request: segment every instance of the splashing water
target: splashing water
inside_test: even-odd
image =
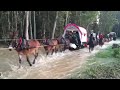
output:
[[[37,59],[35,64],[31,67],[28,65],[21,65],[20,69],[19,66],[14,64],[10,62],[8,62],[9,67],[10,65],[11,70],[6,72],[3,72],[1,78],[4,79],[10,79],[8,78],[13,79],[18,79],[26,77],[32,70],[42,69],[42,67],[48,67],[46,68],[50,67],[48,68],[52,67],[52,66],[48,64],[58,60],[62,60],[63,59],[65,55],[71,55],[69,54],[73,53],[68,50],[67,50],[64,52],[53,53],[53,55],[48,55],[47,57],[44,55],[40,55]]]

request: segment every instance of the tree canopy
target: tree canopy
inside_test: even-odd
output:
[[[33,39],[32,38],[36,39],[51,38],[55,38],[63,34],[64,28],[66,24],[70,23],[74,23],[87,29],[88,31],[93,30],[96,32],[100,31],[101,32],[106,33],[104,34],[111,32],[111,31],[115,31],[119,33],[120,33],[120,23],[119,25],[120,19],[120,12],[118,11],[9,11],[3,12],[5,11],[0,11],[0,38],[2,39],[9,38],[9,32],[18,31],[19,33],[19,35],[26,37],[27,34],[26,33],[28,32],[29,39]],[[96,20],[99,19],[99,22]]]

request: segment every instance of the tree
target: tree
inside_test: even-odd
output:
[[[99,22],[100,32],[101,32],[105,34],[111,32],[113,27],[117,22],[118,24],[118,20],[117,20],[115,15],[113,14],[116,12],[112,11],[100,11],[100,24]]]
[[[93,30],[96,32],[99,30],[104,33],[108,33],[113,30],[114,31],[119,32],[118,35],[120,32],[120,12],[118,11],[100,11],[99,20],[100,21],[99,24],[95,22],[93,22],[97,20],[98,12],[99,11],[0,11],[0,38],[9,38],[8,35],[9,32],[18,31],[19,33],[19,35],[21,35],[25,38],[29,39],[35,38],[33,39],[39,38],[37,39],[48,38],[55,38],[63,34],[64,30],[64,27],[69,23],[74,23],[78,25],[87,29],[88,31]],[[29,36],[30,34],[30,38]]]
[[[66,11],[66,21],[65,25],[69,24],[68,23],[68,21],[69,11]]]
[[[36,26],[35,15],[35,11],[33,11],[34,15],[33,14],[34,18],[34,39],[36,39]]]
[[[28,29],[29,25],[29,11],[26,11],[26,31],[25,32],[26,40],[29,40],[29,35],[28,31],[29,27]]]
[[[54,39],[54,36],[56,27],[58,15],[58,11],[56,11],[56,16],[53,29],[52,35],[52,39]]]
[[[29,19],[30,27],[30,38],[33,39],[32,27],[32,25],[31,14],[31,10],[29,16],[30,14],[29,18],[31,19]]]

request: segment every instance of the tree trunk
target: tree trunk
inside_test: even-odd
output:
[[[14,15],[14,11],[10,12],[12,13],[12,19],[11,30],[14,31],[13,28],[14,30],[13,26],[14,18],[13,19]]]
[[[30,12],[30,17],[29,15],[30,20],[29,18],[30,21],[29,20],[30,24],[30,38],[33,39],[32,27],[32,23],[31,22],[32,22],[31,17],[31,10]]]
[[[49,14],[50,14],[48,10],[48,21],[47,24],[48,22],[47,26],[50,27],[50,15]],[[47,37],[48,38],[52,37],[51,36],[50,29],[48,27],[49,32],[48,30],[49,34]]]
[[[24,15],[24,12],[23,15],[22,26],[22,35],[25,39],[26,38],[25,33],[25,23],[26,19],[25,21],[26,17],[26,11]]]
[[[75,24],[79,25],[77,24],[78,20],[77,11],[74,13],[76,14],[75,17],[76,15]]]
[[[21,25],[20,28],[20,35],[24,36],[22,35],[23,33],[23,24],[21,20],[20,25]]]
[[[80,16],[79,23],[81,27],[81,19],[82,13],[83,12],[79,11],[80,12]]]
[[[66,21],[65,25],[69,24],[68,23],[68,19],[69,11],[66,11]]]
[[[44,23],[44,30],[43,34],[44,34],[43,38],[45,39],[46,37],[45,36],[46,28],[45,27],[46,23]]]
[[[29,35],[28,31],[29,23],[29,11],[26,11],[26,29],[25,34],[26,40],[29,40]]]
[[[8,31],[10,31],[10,11],[8,11]]]
[[[36,28],[35,17],[35,11],[33,11],[34,15],[34,39],[36,39]]]
[[[18,12],[16,11],[14,11],[15,19],[15,31],[17,31],[17,16]]]
[[[58,10],[56,13],[56,16],[53,29],[52,35],[52,39],[54,39],[55,32],[56,26],[58,15]]]

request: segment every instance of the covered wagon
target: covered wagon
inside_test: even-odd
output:
[[[82,47],[86,46],[87,42],[87,30],[86,29],[75,24],[70,24],[72,23],[68,24],[67,24],[64,29],[64,33],[63,36],[64,38],[68,38],[66,37],[68,33],[69,34],[72,35],[75,34],[76,33],[78,44],[77,47]],[[72,43],[73,43],[73,42],[72,41]],[[74,44],[75,44],[75,43],[74,42]],[[74,32],[75,32],[75,33],[74,33]]]

